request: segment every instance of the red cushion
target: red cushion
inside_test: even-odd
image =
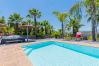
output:
[[[82,36],[77,34],[76,37],[76,38],[80,38]]]

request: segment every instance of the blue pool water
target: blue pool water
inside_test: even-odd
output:
[[[34,66],[99,66],[99,48],[90,47],[77,45],[71,44],[60,43],[58,42],[48,41],[50,42],[45,42],[37,44],[22,46],[23,49],[29,59],[33,65]]]

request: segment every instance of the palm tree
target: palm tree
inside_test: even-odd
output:
[[[52,36],[52,34],[54,30],[53,31],[53,26],[49,25],[49,34],[51,38]]]
[[[74,38],[79,29],[80,28],[85,25],[80,24],[80,22],[76,22],[78,21],[74,18],[71,19],[70,17],[70,21],[69,24],[66,24],[66,28],[67,30],[71,30],[72,28],[73,32],[73,36]]]
[[[49,24],[48,20],[44,20],[43,22],[42,20],[43,29],[44,27],[45,36],[47,36],[49,32],[50,28],[50,24]]]
[[[19,15],[21,14],[15,13],[14,13],[10,15],[8,21],[8,22],[11,28],[12,27],[14,27],[15,31],[15,34],[18,34],[18,27],[19,29],[18,25],[22,20],[23,18]],[[14,25],[15,26],[13,26],[13,25]]]
[[[36,35],[37,33],[37,18],[40,18],[41,14],[41,12],[39,10],[35,9],[30,9],[29,12],[29,16],[32,18],[34,18],[35,28],[35,36],[38,36]]]
[[[98,0],[85,0],[84,3],[84,4],[86,8],[87,13],[89,14],[92,25],[92,40],[95,41],[96,41],[96,25],[97,27],[96,18],[96,1]],[[98,2],[97,1],[97,3],[98,3]]]
[[[52,13],[55,14],[60,22],[61,22],[62,31],[61,36],[63,39],[64,35],[64,24],[65,20],[68,16],[68,13],[64,12],[66,13],[62,13],[55,11]]]
[[[80,31],[79,30],[78,26],[81,26],[78,24],[80,24],[81,16],[82,18],[81,7],[81,3],[78,2],[72,6],[70,10],[70,26],[73,26],[73,35],[75,38],[76,32]]]
[[[89,6],[88,1],[89,0],[86,0],[84,3],[87,9],[86,10],[88,19],[88,22],[92,21],[91,20],[91,15],[90,17],[91,10],[88,8],[87,7]],[[95,1],[96,13],[96,17],[97,25],[99,22],[99,2],[98,4],[99,1],[97,0]]]
[[[81,9],[82,3],[81,2],[77,2],[77,3],[73,5],[70,9],[70,15],[74,17],[79,20],[80,20],[82,16],[82,13]]]
[[[48,31],[48,26],[49,24],[47,20],[44,20],[43,23],[45,30],[45,37],[47,35]]]
[[[42,22],[40,22],[40,27],[42,33],[44,30],[44,23]]]
[[[30,15],[28,15],[26,16],[27,20],[26,21],[28,25],[33,25],[33,22]]]

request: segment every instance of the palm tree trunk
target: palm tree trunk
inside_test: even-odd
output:
[[[98,30],[97,32],[98,28],[97,21],[96,23],[96,39],[97,41],[97,36]]]
[[[94,0],[90,0],[90,4],[91,12],[92,24],[92,40],[95,41],[96,41],[96,11],[95,4]]]
[[[73,37],[77,36],[76,35],[75,29],[75,25],[73,25]]]
[[[61,35],[63,39],[64,37],[64,26],[62,21],[62,32]]]
[[[45,38],[47,34],[46,24],[45,27]]]
[[[34,16],[35,28],[35,32],[34,35],[35,33],[35,38],[37,38],[37,25],[36,16]]]
[[[92,40],[95,41],[96,41],[96,27],[94,21],[92,23]]]
[[[15,28],[14,26],[15,32],[15,34],[18,34],[18,23],[15,23]]]

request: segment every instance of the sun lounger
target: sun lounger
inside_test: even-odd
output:
[[[15,35],[11,36],[6,36],[2,37],[1,42],[1,44],[3,44],[11,42],[25,42],[25,38],[18,36]]]

